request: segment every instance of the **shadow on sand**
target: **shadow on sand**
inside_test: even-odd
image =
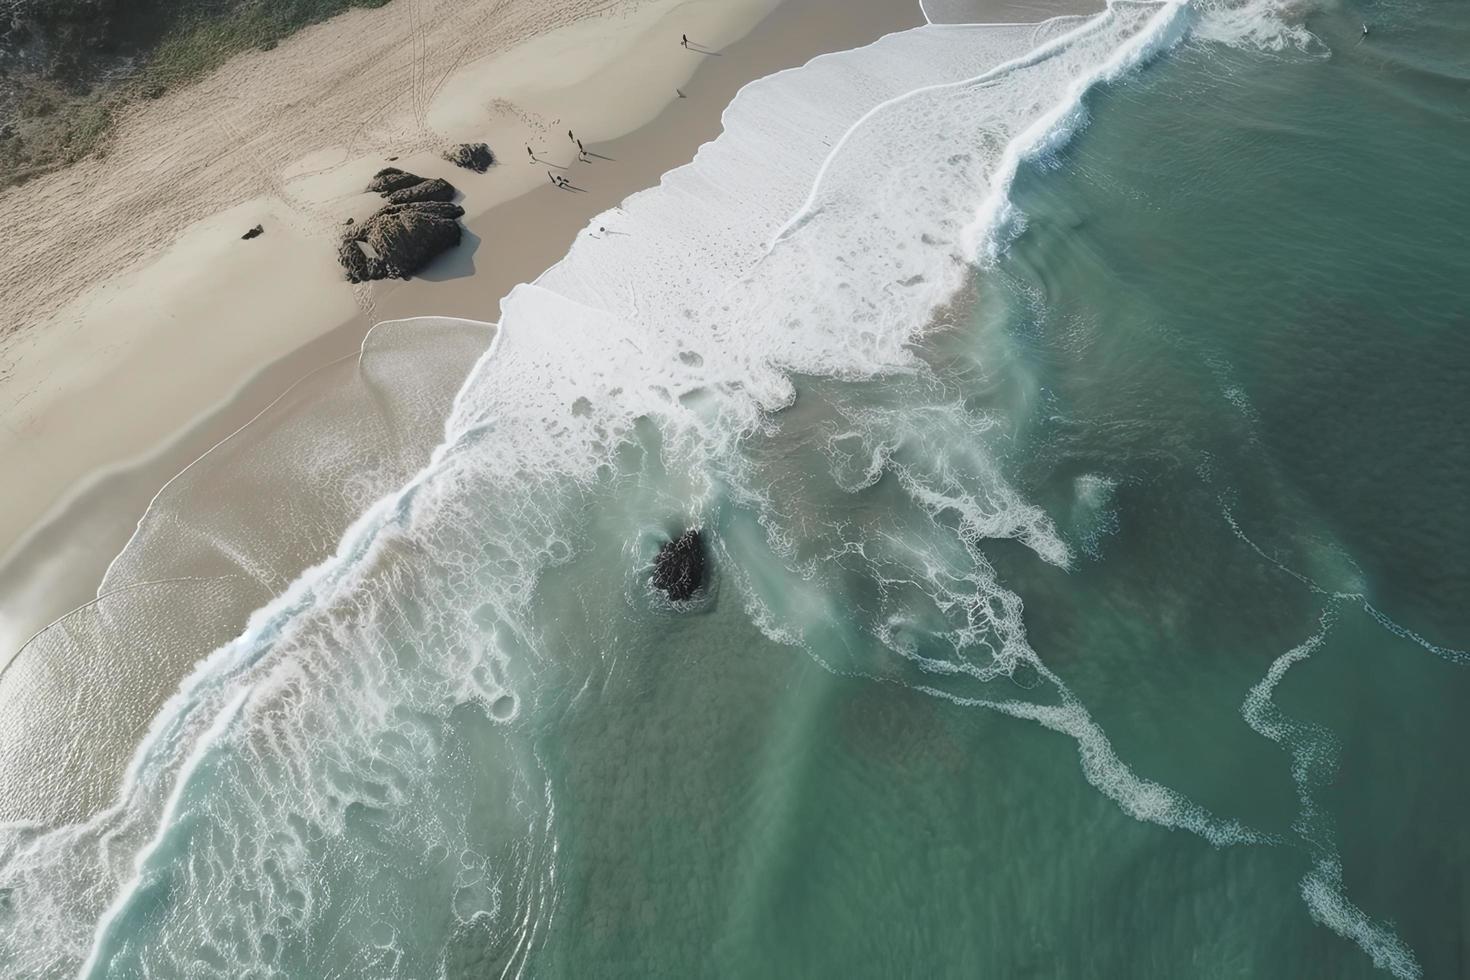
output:
[[[466,227],[463,231],[460,244],[438,257],[416,275],[417,278],[432,282],[445,281],[472,276],[475,271],[474,257],[482,238]]]

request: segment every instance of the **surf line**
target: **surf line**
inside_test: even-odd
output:
[[[97,922],[90,951],[77,975],[79,980],[92,977],[102,965],[101,958],[106,945],[123,914],[145,883],[149,859],[160,850],[167,839],[191,778],[218,747],[253,692],[253,688],[246,688],[238,693],[220,712],[196,745],[176,778],[172,791],[162,811],[156,832],[152,840],[139,851],[134,861],[134,876],[120,888],[112,903]]]

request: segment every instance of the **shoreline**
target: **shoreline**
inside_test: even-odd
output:
[[[365,304],[329,320],[317,313],[325,328],[306,326],[284,352],[240,366],[237,385],[224,397],[187,414],[130,459],[102,461],[13,539],[0,541],[8,550],[0,564],[0,664],[7,663],[35,631],[95,597],[103,572],[126,543],[156,492],[189,464],[256,417],[294,383],[329,362],[353,355],[374,323],[417,316],[452,316],[489,321],[498,319],[498,302],[517,282],[530,281],[559,259],[589,219],[690,160],[699,146],[718,135],[724,108],[743,84],[825,53],[868,43],[885,34],[925,23],[916,0],[856,0],[836,24],[822,0],[785,0],[717,52],[701,55],[681,89],[686,98],[672,97],[631,132],[587,144],[607,159],[576,165],[574,152],[560,151],[586,186],[586,193],[571,194],[540,183],[541,172],[498,150],[502,162],[483,176],[463,171],[424,153],[397,162],[426,176],[446,176],[463,190],[467,205],[465,242],[416,279],[374,285]],[[518,169],[535,173],[530,187],[475,209],[476,198],[486,199],[477,185]],[[330,289],[362,296],[342,281],[327,240],[317,240],[311,261],[330,268]],[[210,226],[242,224],[248,216],[228,212],[201,223]],[[526,43],[528,47],[570,43],[555,31]],[[386,162],[362,159],[349,169],[362,178]],[[313,175],[315,180],[343,181],[340,168]],[[376,206],[376,199],[357,193],[363,215]],[[481,76],[497,72],[498,57],[476,69]],[[327,293],[319,274],[308,285]],[[263,243],[272,244],[269,225]]]
[[[506,165],[478,175],[439,160],[438,150],[462,139],[490,140],[505,161],[573,110],[609,136],[631,132],[656,115],[698,63],[659,44],[675,11],[722,43],[743,34],[778,1],[626,0],[619,5],[583,0],[555,0],[553,7],[521,39],[459,64],[472,50],[449,48],[450,68],[427,94],[397,79],[386,85],[394,99],[413,104],[369,111],[355,94],[344,108],[367,116],[339,143],[334,132],[302,135],[303,123],[234,140],[211,141],[205,158],[195,161],[198,126],[244,125],[212,118],[249,95],[268,103],[282,97],[280,73],[312,58],[331,61],[375,41],[393,54],[404,45],[391,6],[350,14],[304,32],[274,51],[240,56],[207,81],[132,115],[112,159],[84,161],[71,171],[0,196],[0,212],[18,245],[0,266],[0,450],[27,458],[32,478],[71,488],[105,466],[142,458],[190,420],[218,406],[255,371],[347,319],[373,322],[375,298],[387,285],[351,287],[334,260],[342,222],[363,217],[382,203],[363,191],[368,177],[394,156],[426,176],[448,176],[471,217],[535,187],[541,178]],[[17,488],[28,495],[0,515],[0,556],[39,515],[35,490]],[[97,427],[79,408],[77,395],[100,403],[102,394],[127,397],[128,416]],[[176,166],[158,174],[159,155],[181,154],[195,182],[128,197],[134,185],[172,180]],[[624,90],[620,84],[632,59],[669,83],[664,94]],[[360,72],[328,66],[317,80],[326,88],[351,88],[362,81]],[[192,353],[190,372],[209,375],[208,382],[159,370],[159,361]],[[484,0],[436,0],[440,8],[472,13]],[[239,235],[260,222],[266,235],[246,246]],[[258,144],[275,137],[285,144],[270,160]],[[167,392],[140,390],[149,380],[168,384]],[[432,59],[416,58],[415,75]],[[444,278],[443,263],[427,277]]]

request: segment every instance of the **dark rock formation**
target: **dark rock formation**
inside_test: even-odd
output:
[[[420,180],[416,183],[393,191],[384,195],[390,204],[402,204],[424,202],[447,202],[452,200],[456,192],[454,186],[440,178]]]
[[[666,594],[670,600],[683,601],[692,597],[701,586],[704,576],[705,561],[702,538],[699,530],[689,529],[676,539],[663,544],[656,555],[651,580],[653,586]]]
[[[387,167],[377,172],[366,186],[369,192],[386,195],[394,191],[410,187],[420,182],[424,179],[395,167]]]
[[[358,283],[386,277],[379,264],[368,256],[357,239],[350,236],[344,236],[339,244],[338,259],[346,274],[348,281]]]
[[[412,202],[403,204],[389,204],[346,232],[339,246],[338,257],[350,281],[357,282],[387,278],[409,278],[441,253],[459,244],[463,232],[457,219],[465,213],[459,205],[446,202]]]
[[[263,234],[263,225],[257,224],[241,236],[242,240],[248,240],[253,239]]]
[[[483,173],[495,162],[494,155],[486,143],[465,143],[450,148],[443,153],[443,159],[460,167]]]
[[[454,186],[439,178],[427,179],[389,166],[374,175],[367,189],[385,197],[389,203],[357,225],[349,218],[338,249],[338,259],[351,283],[388,278],[408,278],[420,270],[441,253],[459,244],[463,231],[457,219],[464,214],[463,209],[450,201],[456,192]]]

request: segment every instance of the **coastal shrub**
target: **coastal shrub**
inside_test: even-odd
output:
[[[103,150],[121,101],[159,98],[166,90],[197,80],[240,52],[252,49],[268,50],[297,30],[352,9],[382,7],[390,0],[11,0],[0,15],[0,131],[14,126],[14,134],[0,145],[0,189]]]

